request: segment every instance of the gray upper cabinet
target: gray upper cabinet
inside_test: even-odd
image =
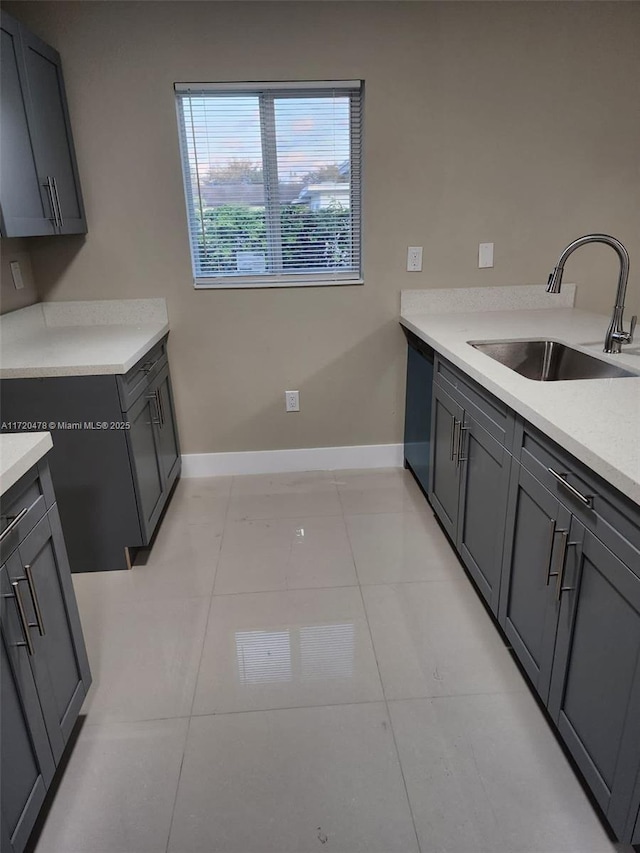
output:
[[[0,204],[2,216],[2,236],[15,237],[87,233],[86,223],[59,55],[55,50],[43,42],[7,13],[2,12],[2,86],[0,136]]]
[[[550,696],[548,707],[562,737],[617,835],[622,838],[629,822],[629,811],[640,762],[640,566],[637,553],[621,539],[616,555],[574,517],[569,534],[569,544],[559,580],[557,597],[561,599]],[[635,564],[635,573],[628,565]]]
[[[2,82],[0,105],[0,205],[2,217],[2,236],[28,236],[54,234],[52,203],[39,181],[28,118],[26,72],[20,37],[20,24],[5,13],[1,13],[0,69]]]

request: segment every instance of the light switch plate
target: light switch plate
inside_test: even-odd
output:
[[[24,285],[21,272],[20,266],[18,261],[12,261],[10,265],[11,272],[15,288],[17,290],[23,289]]]
[[[492,268],[494,265],[494,243],[490,242],[490,243],[479,243],[478,262],[478,268]]]

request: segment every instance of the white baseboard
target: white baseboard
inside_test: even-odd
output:
[[[294,472],[301,471],[403,467],[403,444],[384,444],[355,446],[218,453],[182,454],[182,477],[191,478],[212,476]]]

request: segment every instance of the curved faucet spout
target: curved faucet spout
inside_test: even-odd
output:
[[[560,293],[565,263],[572,253],[581,246],[591,243],[604,243],[614,249],[620,261],[620,270],[615,303],[610,324],[605,337],[604,346],[604,351],[611,353],[620,353],[622,343],[628,344],[632,342],[637,318],[634,316],[631,321],[631,327],[629,332],[624,332],[623,321],[624,303],[629,273],[630,262],[628,253],[624,245],[614,237],[604,234],[595,233],[582,236],[571,243],[565,248],[552,272],[549,276],[547,284],[547,292]]]

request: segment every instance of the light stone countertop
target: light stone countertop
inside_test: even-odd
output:
[[[640,344],[625,345],[620,355],[602,353],[604,336],[609,322],[609,317],[567,307],[553,309],[517,308],[515,303],[510,310],[483,310],[474,305],[471,311],[464,311],[464,300],[457,294],[455,313],[447,313],[446,305],[437,306],[432,302],[411,299],[408,303],[403,293],[402,324],[455,365],[640,506]],[[637,372],[639,377],[543,382],[527,379],[469,345],[468,341],[533,339],[547,338],[561,342]]]
[[[0,317],[0,379],[115,374],[125,374],[148,350],[165,336],[169,330],[165,299],[134,299],[97,301],[40,303]]]
[[[3,495],[14,484],[54,446],[49,432],[11,433],[0,434],[0,495]]]

